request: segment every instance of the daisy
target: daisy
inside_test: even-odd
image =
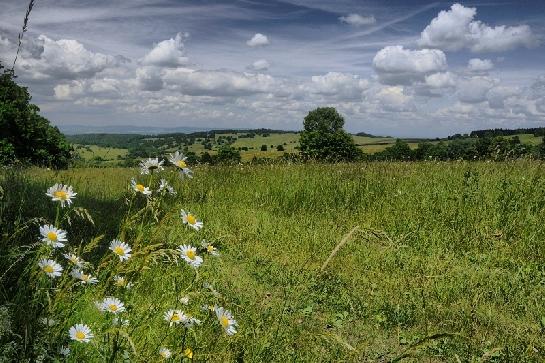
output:
[[[69,329],[69,335],[72,340],[75,340],[81,342],[88,343],[94,336],[91,331],[89,327],[85,324],[76,324]]]
[[[128,280],[124,277],[119,275],[115,275],[114,277],[115,285],[119,287],[124,287],[128,289],[129,289],[132,287],[132,283],[127,281]]]
[[[41,269],[49,276],[53,278],[60,276],[63,269],[62,266],[53,260],[49,259],[43,259],[38,262]]]
[[[230,311],[225,309],[222,307],[217,307],[217,305],[214,309],[215,312],[219,322],[222,327],[228,335],[233,335],[237,333],[236,328],[237,324],[236,320],[234,320],[232,315]]]
[[[114,325],[126,327],[130,325],[130,323],[128,319],[123,319],[116,317],[114,317],[113,322],[112,320],[113,324]]]
[[[59,201],[62,207],[64,207],[66,203],[68,206],[72,203],[72,199],[78,194],[73,191],[72,186],[65,185],[57,183],[51,187],[47,189],[46,195],[51,197],[52,201]]]
[[[179,302],[185,305],[188,305],[189,303],[189,297],[187,296],[182,296],[184,297],[180,297],[179,301],[181,301]]]
[[[152,173],[157,170],[160,171],[164,170],[163,165],[163,160],[159,161],[159,159],[157,158],[149,158],[146,160],[144,160],[140,162],[141,173],[146,175]]]
[[[61,242],[67,242],[66,236],[67,232],[63,230],[55,228],[53,225],[44,225],[39,228],[42,238],[42,242],[52,247],[57,248],[64,247],[64,243]]]
[[[203,225],[202,221],[198,221],[194,215],[190,212],[186,212],[186,211],[182,209],[181,212],[181,216],[184,224],[186,224],[194,229],[198,231],[203,227]]]
[[[70,253],[71,254],[63,254],[63,258],[64,257],[71,263],[80,268],[83,268],[85,263],[83,260],[74,254]]]
[[[74,269],[71,273],[72,276],[77,279],[81,281],[82,284],[95,284],[99,281],[94,277],[89,274],[86,274],[81,271]]]
[[[219,252],[216,247],[213,246],[212,243],[206,242],[204,239],[201,243],[201,245],[210,255],[215,256],[219,256]]]
[[[193,357],[193,352],[190,347],[187,347],[183,352],[183,356],[189,359],[192,359]]]
[[[167,180],[163,179],[160,180],[160,184],[158,190],[159,192],[163,192],[161,191],[165,190],[171,195],[176,195],[177,193],[175,189],[169,184]]]
[[[177,150],[174,154],[170,154],[169,161],[177,167],[180,171],[180,176],[182,177],[187,176],[188,178],[192,178],[192,172],[187,166],[187,162],[186,164],[187,157],[186,157],[178,151]]]
[[[169,324],[171,326],[174,324],[185,323],[188,319],[184,312],[180,310],[169,310],[164,314],[164,318]]]
[[[133,190],[138,193],[142,193],[144,195],[148,196],[152,193],[148,186],[147,188],[142,184],[137,183],[135,179],[133,178],[131,181],[131,185]]]
[[[99,302],[100,309],[101,311],[108,312],[115,314],[125,311],[125,308],[123,303],[118,299],[114,297],[106,297],[100,304]]]
[[[161,347],[159,350],[159,354],[162,358],[166,359],[170,358],[172,354],[170,350],[169,349],[165,347]]]
[[[203,262],[203,261],[202,257],[198,256],[197,256],[195,247],[188,245],[183,245],[178,247],[182,258],[191,266],[196,268],[200,266]]]
[[[113,251],[115,254],[119,256],[120,260],[120,261],[127,260],[131,257],[131,253],[130,253],[132,250],[129,245],[116,239],[115,239],[111,241],[109,249]]]
[[[187,317],[187,319],[185,323],[184,321],[184,325],[186,328],[190,328],[194,326],[195,325],[201,325],[202,321],[198,319],[193,317]]]
[[[67,357],[71,354],[69,353],[71,352],[69,347],[62,346],[59,351],[60,354],[66,357]]]

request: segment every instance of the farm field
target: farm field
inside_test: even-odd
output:
[[[72,295],[51,312],[66,324],[49,329],[57,344],[66,344],[69,325],[86,321],[97,335],[97,347],[106,340],[108,321],[93,305],[98,296],[114,294],[124,300],[131,325],[123,331],[131,340],[122,340],[118,361],[126,354],[134,361],[156,361],[158,346],[168,345],[181,356],[184,344],[192,347],[194,361],[262,361],[433,362],[537,362],[545,360],[545,242],[545,171],[541,162],[519,161],[496,163],[465,162],[320,164],[255,166],[201,166],[194,169],[195,178],[182,181],[168,171],[163,174],[179,192],[165,204],[165,212],[152,219],[125,204],[131,177],[147,181],[136,169],[110,168],[51,171],[32,169],[20,175],[3,174],[2,221],[22,223],[33,218],[55,219],[55,209],[44,193],[55,181],[72,185],[77,194],[73,205],[86,208],[94,219],[94,226],[80,222],[65,226],[70,236],[69,247],[87,244],[101,234],[95,250],[85,252],[83,258],[101,266],[97,271],[98,280],[107,279],[112,258],[100,259],[112,239],[121,236],[131,243],[135,259],[113,267],[116,274],[122,271],[136,276],[132,290],[122,291],[103,285],[73,288]],[[219,247],[220,257],[206,257],[197,274],[185,264],[173,264],[168,251],[188,242],[197,246],[203,238]],[[226,336],[200,309],[201,305],[217,303],[229,307],[239,324],[236,336]],[[189,310],[204,321],[184,336],[163,321],[163,313],[174,306]],[[75,343],[70,361],[100,361],[99,349]],[[180,209],[193,211],[205,225],[199,233],[184,226],[179,215]],[[122,231],[124,214],[130,216],[134,226]],[[189,295],[189,306],[180,305],[178,298]],[[203,283],[210,284],[212,293],[203,292]],[[35,305],[28,313],[29,321],[38,309]],[[36,222],[29,231],[37,233]]]

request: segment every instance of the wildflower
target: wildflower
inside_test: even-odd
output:
[[[174,324],[184,323],[187,321],[187,317],[183,311],[179,310],[169,310],[164,314],[164,318],[169,324],[171,326]]]
[[[189,359],[192,359],[193,357],[193,352],[190,347],[188,347],[184,350],[183,355],[183,356]]]
[[[75,340],[81,342],[88,343],[94,336],[91,331],[89,327],[85,324],[76,324],[69,329],[69,335],[72,340]]]
[[[202,321],[196,318],[187,316],[186,319],[185,323],[184,321],[184,325],[186,328],[190,328],[194,326],[195,325],[201,325]]]
[[[68,206],[72,203],[72,199],[78,194],[73,192],[72,186],[65,185],[57,183],[51,187],[47,189],[46,195],[51,197],[52,201],[59,201],[62,207],[64,207],[66,203]]]
[[[51,327],[57,324],[57,321],[51,318],[45,317],[43,317],[39,319],[39,322],[44,325],[48,327]]]
[[[74,269],[71,273],[72,276],[77,279],[81,281],[82,284],[95,284],[99,281],[94,277],[89,274],[86,274],[81,271]]]
[[[165,190],[171,195],[176,195],[177,193],[175,189],[169,184],[167,180],[163,179],[160,180],[160,184],[158,190],[160,192],[161,192]]]
[[[114,317],[113,321],[113,325],[125,327],[129,326],[130,323],[128,319],[123,319],[116,317]]]
[[[187,157],[186,157],[178,151],[177,150],[174,154],[170,154],[169,161],[177,167],[180,171],[180,176],[182,177],[187,176],[188,178],[192,178],[192,172],[187,166],[187,162],[186,164]]]
[[[60,354],[66,357],[68,357],[69,356],[71,352],[69,347],[62,346],[59,351]]]
[[[219,256],[219,253],[216,247],[213,246],[212,243],[206,242],[204,239],[201,243],[201,245],[210,255],[215,256]]]
[[[115,314],[125,311],[125,308],[123,303],[118,299],[114,297],[106,297],[104,300],[97,305],[101,311],[109,312]]]
[[[159,161],[159,159],[157,158],[149,158],[146,160],[144,160],[140,162],[141,173],[146,175],[152,173],[156,170],[161,171],[164,169],[163,166],[163,160]]]
[[[227,335],[233,335],[237,333],[236,328],[237,324],[236,320],[234,320],[232,315],[230,311],[225,309],[222,307],[217,307],[217,305],[214,309],[219,322],[222,327],[225,331]]]
[[[133,190],[138,193],[142,193],[144,195],[148,196],[152,193],[148,186],[147,188],[142,184],[137,183],[135,179],[133,178],[131,181],[131,185]]]
[[[63,230],[55,228],[53,225],[44,225],[39,228],[42,238],[42,242],[52,247],[57,248],[64,247],[64,243],[61,242],[67,242],[66,234],[67,232]]]
[[[119,256],[120,260],[120,261],[127,260],[131,257],[131,253],[130,253],[132,250],[129,245],[119,240],[115,239],[111,241],[109,249],[113,251],[115,254]]]
[[[115,285],[119,287],[124,287],[128,289],[129,289],[132,287],[132,283],[127,281],[128,280],[124,277],[119,275],[115,275],[114,277]]]
[[[198,221],[194,215],[190,212],[186,212],[186,211],[182,209],[181,212],[181,216],[184,224],[186,224],[194,229],[198,231],[203,227],[203,225],[202,221]]]
[[[64,257],[71,263],[80,268],[83,268],[85,263],[82,259],[75,255],[76,254],[63,254]]]
[[[159,354],[162,358],[166,359],[170,358],[172,354],[170,350],[169,349],[165,347],[161,347],[159,350]]]
[[[189,297],[188,296],[184,296],[179,299],[180,303],[185,304],[183,305],[188,305],[189,301]]]
[[[62,266],[53,260],[49,259],[43,259],[39,261],[39,265],[42,270],[49,276],[53,278],[60,276],[63,269]]]
[[[198,256],[197,256],[195,247],[188,245],[181,245],[183,246],[179,246],[180,253],[182,258],[191,266],[196,268],[200,266],[201,265],[203,261],[202,257]]]

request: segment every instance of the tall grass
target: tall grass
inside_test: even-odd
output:
[[[156,360],[157,346],[191,344],[196,361],[473,361],[536,362],[545,360],[544,323],[545,261],[545,175],[541,162],[473,163],[390,163],[321,165],[201,167],[189,183],[175,183],[178,195],[156,222],[146,221],[142,232],[131,227],[131,239],[140,238],[141,246],[150,246],[133,287],[125,295],[132,316],[146,317],[130,323],[131,342],[116,359],[121,361],[124,353],[133,361]],[[51,206],[43,193],[46,187],[58,181],[73,185],[78,193],[76,204],[90,211],[94,225],[82,219],[67,230],[80,244],[104,234],[90,258],[118,234],[127,210],[126,187],[135,169],[83,169],[55,172],[35,169],[3,179],[2,220],[3,236],[12,235],[33,218],[52,218]],[[170,264],[168,250],[187,242],[195,244],[203,238],[217,243],[222,256],[203,265],[196,276],[191,269]],[[188,309],[206,321],[186,336],[165,334],[163,311],[185,293],[191,297]],[[93,319],[97,331],[102,331],[100,316],[93,303],[104,291],[80,289],[75,299],[59,308],[68,324]],[[241,324],[238,335],[226,337],[199,310],[201,304],[228,304]],[[34,326],[10,301],[22,283],[9,273],[9,285],[3,285],[2,295],[13,317],[11,329],[21,335],[23,326]],[[10,251],[9,256],[20,254],[35,239],[36,223],[9,241],[3,239],[2,251]],[[198,234],[183,227],[176,211],[189,208],[205,221],[205,228]],[[79,346],[73,355],[83,354],[94,362],[102,359]],[[339,242],[358,225],[358,227],[324,265]],[[11,269],[18,272],[28,261],[22,259]],[[35,336],[48,335],[48,328],[36,328]],[[15,260],[2,258],[3,270]],[[206,281],[214,288],[201,288]],[[59,328],[59,337],[67,332]]]

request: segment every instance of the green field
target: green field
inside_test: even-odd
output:
[[[88,271],[101,280],[97,286],[77,286],[68,276],[59,280],[56,291],[39,272],[35,262],[44,249],[35,250],[13,269],[22,273],[3,286],[3,296],[33,294],[24,308],[13,324],[21,332],[28,328],[32,336],[45,337],[50,350],[69,344],[73,352],[69,361],[101,362],[113,355],[113,361],[158,361],[157,348],[167,345],[180,360],[183,349],[190,345],[196,361],[292,362],[297,361],[391,362],[540,362],[545,360],[545,222],[545,172],[542,163],[521,161],[498,163],[374,163],[325,165],[221,166],[195,168],[195,179],[182,181],[169,172],[164,172],[179,194],[149,209],[142,198],[135,200],[127,190],[130,178],[139,174],[136,169],[79,169],[57,172],[35,169],[18,176],[4,173],[1,218],[14,237],[2,237],[11,258],[38,235],[37,221],[25,232],[14,232],[34,217],[55,221],[55,206],[43,193],[54,182],[70,183],[78,193],[74,206],[87,208],[94,219],[94,226],[77,218],[61,226],[69,231],[69,249],[76,249],[95,266]],[[197,246],[203,238],[216,244],[222,254],[218,257],[207,257],[197,273],[183,262],[173,263],[174,248],[187,242]],[[95,300],[112,295],[121,298],[128,310],[120,315],[131,322],[127,328],[112,327],[111,319],[94,307]],[[200,310],[202,304],[219,304],[231,310],[239,324],[238,334],[230,337],[223,333],[215,318]],[[177,307],[200,318],[204,324],[191,329],[169,328],[163,317],[164,311]],[[72,323],[87,322],[95,334],[94,344],[69,343],[67,332]],[[107,249],[109,241],[117,236],[132,245],[134,257],[120,264]],[[198,233],[185,227],[179,217],[180,207],[194,212],[205,224]],[[129,275],[135,286],[128,291],[111,285],[112,274]],[[35,321],[46,313],[60,323],[52,328],[37,327]],[[93,238],[103,235],[96,248],[84,248]],[[180,304],[178,298],[188,295],[189,305]],[[48,306],[45,291],[56,303]],[[134,200],[130,212],[124,200]],[[210,283],[216,292],[202,286],[204,282]],[[339,247],[324,266],[334,248]],[[23,337],[12,339],[23,344]]]

